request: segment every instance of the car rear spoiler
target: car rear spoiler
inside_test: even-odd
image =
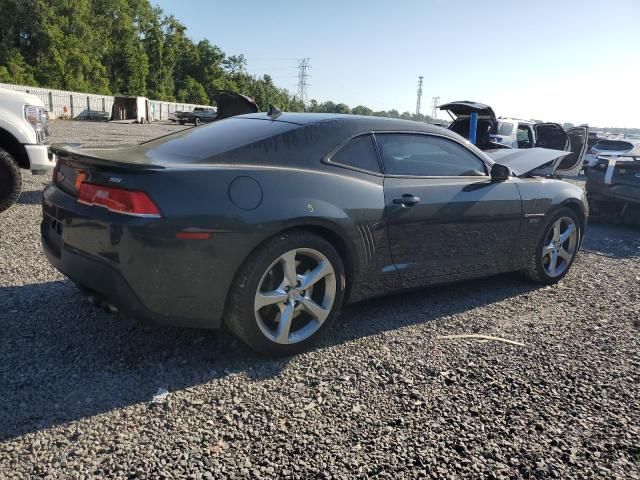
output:
[[[515,176],[521,177],[529,175],[539,168],[552,163],[556,160],[570,154],[572,152],[555,150],[544,148],[532,148],[528,149],[507,149],[484,151],[494,162],[507,166]]]

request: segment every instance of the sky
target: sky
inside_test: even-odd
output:
[[[489,104],[499,116],[614,127],[640,127],[640,0],[536,0],[532,1],[474,0],[252,0],[151,0],[187,26],[189,36],[195,41],[207,38],[228,54],[245,54],[250,74],[271,74],[276,85],[296,92],[297,58],[309,57],[311,66],[308,93],[309,99],[367,106],[375,110],[416,111],[418,75],[424,75],[422,113],[431,114],[433,96],[440,96],[440,103],[456,100],[473,100]]]

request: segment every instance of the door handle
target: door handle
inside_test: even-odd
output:
[[[413,206],[421,201],[419,197],[408,194],[405,194],[400,198],[393,199],[393,203],[401,205],[407,207],[409,206]]]

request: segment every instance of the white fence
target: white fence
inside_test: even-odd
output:
[[[115,96],[110,96],[59,90],[37,87],[0,83],[0,88],[4,88],[29,93],[38,97],[43,101],[52,118],[73,118],[87,116],[97,112],[103,112],[110,116]],[[205,105],[200,105],[150,100],[150,115],[154,121],[171,119],[176,111],[191,111],[196,107],[209,107]]]

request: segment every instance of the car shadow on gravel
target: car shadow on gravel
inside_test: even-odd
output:
[[[29,205],[36,205],[41,204],[42,200],[42,190],[36,190],[34,191],[22,191],[17,201],[18,204]]]
[[[234,374],[246,375],[251,382],[278,376],[294,358],[272,359],[257,355],[234,339],[228,332],[183,329],[144,324],[107,313],[89,304],[70,281],[56,281],[15,287],[0,287],[0,304],[3,308],[0,318],[0,408],[0,441],[130,405],[149,402],[160,387],[175,392]],[[428,323],[536,289],[516,275],[503,275],[476,282],[468,282],[397,295],[346,307],[338,323],[311,354],[315,354],[328,347],[418,323]]]
[[[612,258],[635,258],[640,257],[640,226],[636,227],[601,224],[590,224],[587,229],[582,248],[583,252],[596,254]]]

